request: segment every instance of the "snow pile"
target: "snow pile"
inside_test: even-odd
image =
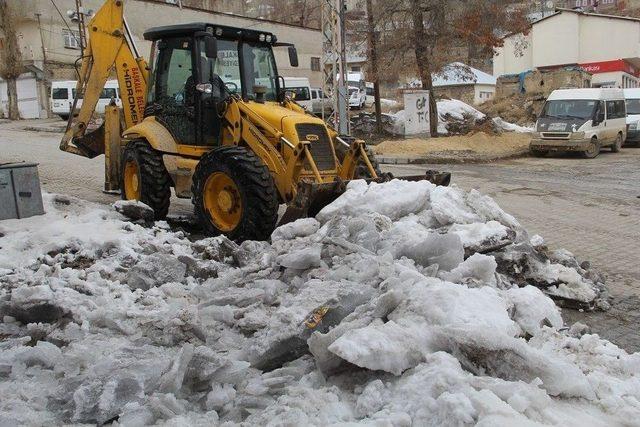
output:
[[[385,184],[350,183],[347,192],[313,218],[303,219],[275,229],[270,243],[248,241],[238,245],[220,236],[193,242],[182,232],[173,232],[166,223],[130,222],[113,210],[72,199],[45,196],[46,216],[0,222],[0,316],[0,425],[27,425],[116,422],[120,425],[335,425],[619,425],[640,417],[640,354],[631,355],[594,335],[585,334],[580,326],[565,331],[559,310],[549,296],[575,304],[592,305],[603,295],[603,281],[595,271],[583,269],[566,250],[547,254],[539,237],[530,238],[514,218],[500,209],[492,199],[475,192],[395,180]]]
[[[457,132],[452,132],[453,128],[465,122],[469,127],[469,122],[472,124],[476,122],[483,122],[487,117],[486,115],[475,108],[459,100],[453,99],[443,100],[437,101],[437,107],[439,119],[438,124],[438,133],[444,135]],[[404,135],[404,128],[406,120],[406,115],[405,110],[401,110],[395,113],[387,115],[391,122],[386,128],[391,133],[397,135]],[[499,130],[510,132],[525,133],[532,132],[534,128],[519,126],[515,124],[509,123],[499,117],[491,119],[493,126]]]

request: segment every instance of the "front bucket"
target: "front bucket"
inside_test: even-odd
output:
[[[323,208],[335,200],[346,191],[346,188],[349,181],[344,181],[337,179],[334,182],[321,184],[308,182],[299,182],[296,196],[289,204],[278,225],[282,225],[305,217],[314,216]],[[389,173],[382,174],[380,177],[366,180],[368,182],[376,182],[380,183],[387,182],[395,178],[408,181],[419,181],[426,180],[440,186],[449,186],[451,179],[451,174],[448,172],[443,172],[428,170],[424,175],[420,175],[396,177]]]

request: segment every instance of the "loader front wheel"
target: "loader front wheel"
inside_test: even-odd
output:
[[[241,147],[224,146],[214,150],[202,157],[196,168],[193,178],[192,190],[195,213],[207,233],[211,235],[223,234],[233,240],[267,240],[275,227],[279,207],[277,193],[271,174],[260,158],[253,153]]]
[[[146,141],[137,140],[128,143],[124,151],[122,159],[121,184],[121,197],[125,200],[138,200],[146,204],[154,210],[156,221],[167,217],[170,202],[171,190],[171,179],[164,165],[161,154],[154,150]]]
[[[360,158],[356,167],[354,175],[354,179],[365,179],[372,178],[372,176],[367,165],[364,160]],[[378,177],[382,176],[382,172],[380,168],[379,163],[375,156],[372,149],[368,145],[365,149],[366,154]]]

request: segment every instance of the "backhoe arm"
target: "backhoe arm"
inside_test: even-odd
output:
[[[91,158],[95,157],[105,152],[105,136],[104,125],[92,132],[87,132],[89,123],[95,111],[97,103],[108,79],[115,72],[118,80],[123,109],[124,124],[119,124],[118,127],[128,128],[142,121],[146,102],[148,74],[147,63],[138,53],[128,30],[123,12],[123,0],[107,0],[87,25],[88,41],[83,57],[76,90],[76,98],[73,106],[74,110],[79,97],[84,99],[76,117],[72,113],[60,146],[61,150]],[[120,117],[116,115],[107,115],[107,120],[111,117]]]

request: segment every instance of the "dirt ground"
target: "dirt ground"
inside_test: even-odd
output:
[[[481,157],[501,158],[519,155],[528,152],[528,146],[531,138],[529,134],[509,132],[498,135],[489,135],[481,132],[470,135],[456,136],[422,139],[387,140],[372,148],[377,155],[389,157],[423,157],[440,156],[444,154],[453,154],[461,152],[469,154],[474,153]]]

